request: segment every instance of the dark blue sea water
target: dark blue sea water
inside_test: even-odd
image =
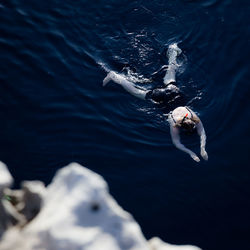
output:
[[[209,0],[205,1],[179,0],[124,1],[120,0],[98,1],[68,1],[42,1],[0,0],[0,159],[7,164],[18,186],[21,180],[36,179],[49,183],[56,170],[72,161],[78,162],[102,175],[108,182],[112,194],[123,208],[132,213],[141,226],[146,237],[159,236],[167,242],[178,244],[194,244],[209,250],[228,250],[249,249],[250,239],[250,199],[249,128],[250,118],[249,105],[250,91],[249,87],[250,7],[248,0]],[[151,103],[134,98],[113,82],[103,89],[102,81],[106,74],[104,68],[120,71],[124,66],[129,67],[137,77],[148,79],[168,61],[164,53],[171,42],[177,42],[182,50],[183,68],[177,75],[177,83],[191,101],[190,105],[199,115],[206,129],[209,161],[197,163],[172,145],[168,124],[162,111]],[[195,137],[185,139],[185,144],[199,153],[199,139]],[[160,76],[155,82],[161,83]]]

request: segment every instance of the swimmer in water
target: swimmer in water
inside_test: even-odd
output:
[[[138,98],[145,100],[150,100],[158,104],[164,104],[169,105],[170,103],[174,103],[176,108],[173,111],[169,112],[168,119],[170,126],[170,131],[173,144],[179,149],[189,154],[194,161],[199,162],[200,160],[198,156],[193,152],[182,144],[180,140],[180,130],[187,131],[185,132],[192,133],[197,132],[200,137],[200,153],[204,160],[208,160],[208,155],[205,149],[206,141],[206,136],[204,128],[198,116],[191,109],[186,106],[178,106],[178,102],[183,102],[183,97],[178,87],[175,85],[176,81],[175,76],[178,65],[176,60],[178,56],[182,52],[180,48],[179,48],[176,43],[170,45],[167,52],[168,60],[168,64],[166,73],[163,80],[164,86],[161,88],[156,88],[152,90],[148,90],[137,86],[132,82],[126,79],[125,75],[110,71],[103,81],[103,87],[111,80],[120,85],[128,92]]]

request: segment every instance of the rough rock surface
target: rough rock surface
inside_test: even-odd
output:
[[[52,182],[45,191],[41,186],[36,189],[43,201],[35,199],[35,204],[43,204],[42,208],[36,217],[23,227],[14,227],[6,231],[0,244],[0,250],[29,250],[34,249],[45,250],[132,250],[172,250],[170,249],[194,250],[199,249],[195,247],[177,247],[163,243],[159,238],[154,238],[148,243],[144,237],[139,226],[130,214],[124,211],[109,194],[107,185],[102,177],[76,163],[73,163],[68,166],[58,171]],[[31,207],[26,204],[27,208]],[[29,189],[26,184],[26,188]]]
[[[6,204],[4,199],[3,198],[4,194],[3,193],[5,188],[10,186],[12,184],[13,180],[6,166],[6,165],[1,162],[0,163],[0,237],[10,224],[10,218],[7,212],[6,211]]]
[[[154,238],[150,239],[148,243],[149,243],[150,250],[200,250],[200,248],[194,246],[188,245],[179,246],[170,244],[163,242],[160,238],[156,237],[152,237]]]
[[[0,163],[0,174],[1,172],[0,181],[0,192],[5,188],[11,186],[11,185],[13,181],[12,177],[9,172],[5,164],[1,162]]]
[[[46,189],[44,185],[45,184],[40,181],[25,181],[21,183],[21,190],[17,190],[5,189],[4,193],[5,195],[16,210],[23,217],[21,222],[20,220],[20,224],[24,225],[26,223],[32,220],[40,211],[41,207],[42,207],[44,198],[46,193]]]

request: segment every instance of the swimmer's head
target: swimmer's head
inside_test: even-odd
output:
[[[193,133],[196,127],[196,122],[192,119],[188,117],[188,112],[184,117],[180,117],[178,118],[176,123],[175,126],[176,126],[183,129],[185,131],[189,133]]]
[[[177,128],[179,128],[190,134],[196,131],[196,126],[200,121],[198,117],[191,111],[185,107],[178,107],[171,113],[170,114],[170,120],[169,120],[171,125]]]
[[[180,125],[181,129],[182,128],[189,133],[195,132],[194,131],[196,127],[196,123],[192,120],[189,118],[185,118]]]

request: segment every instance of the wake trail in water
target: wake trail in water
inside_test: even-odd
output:
[[[121,79],[123,79],[123,81],[129,81],[135,83],[149,83],[153,80],[145,78],[142,76],[140,76],[132,71],[128,68],[126,66],[127,74],[121,73],[119,73],[110,69],[105,63],[101,62],[97,62],[101,67],[108,74],[106,78],[105,78],[103,82],[103,86],[105,86],[108,81],[112,80],[120,85],[121,83]],[[177,62],[177,58],[182,52],[182,50],[178,47],[177,43],[174,43],[170,45],[169,46],[166,54],[168,58],[168,63],[165,76],[164,75],[163,82],[165,85],[169,85],[171,83],[176,82],[176,73],[178,69],[180,66]]]

